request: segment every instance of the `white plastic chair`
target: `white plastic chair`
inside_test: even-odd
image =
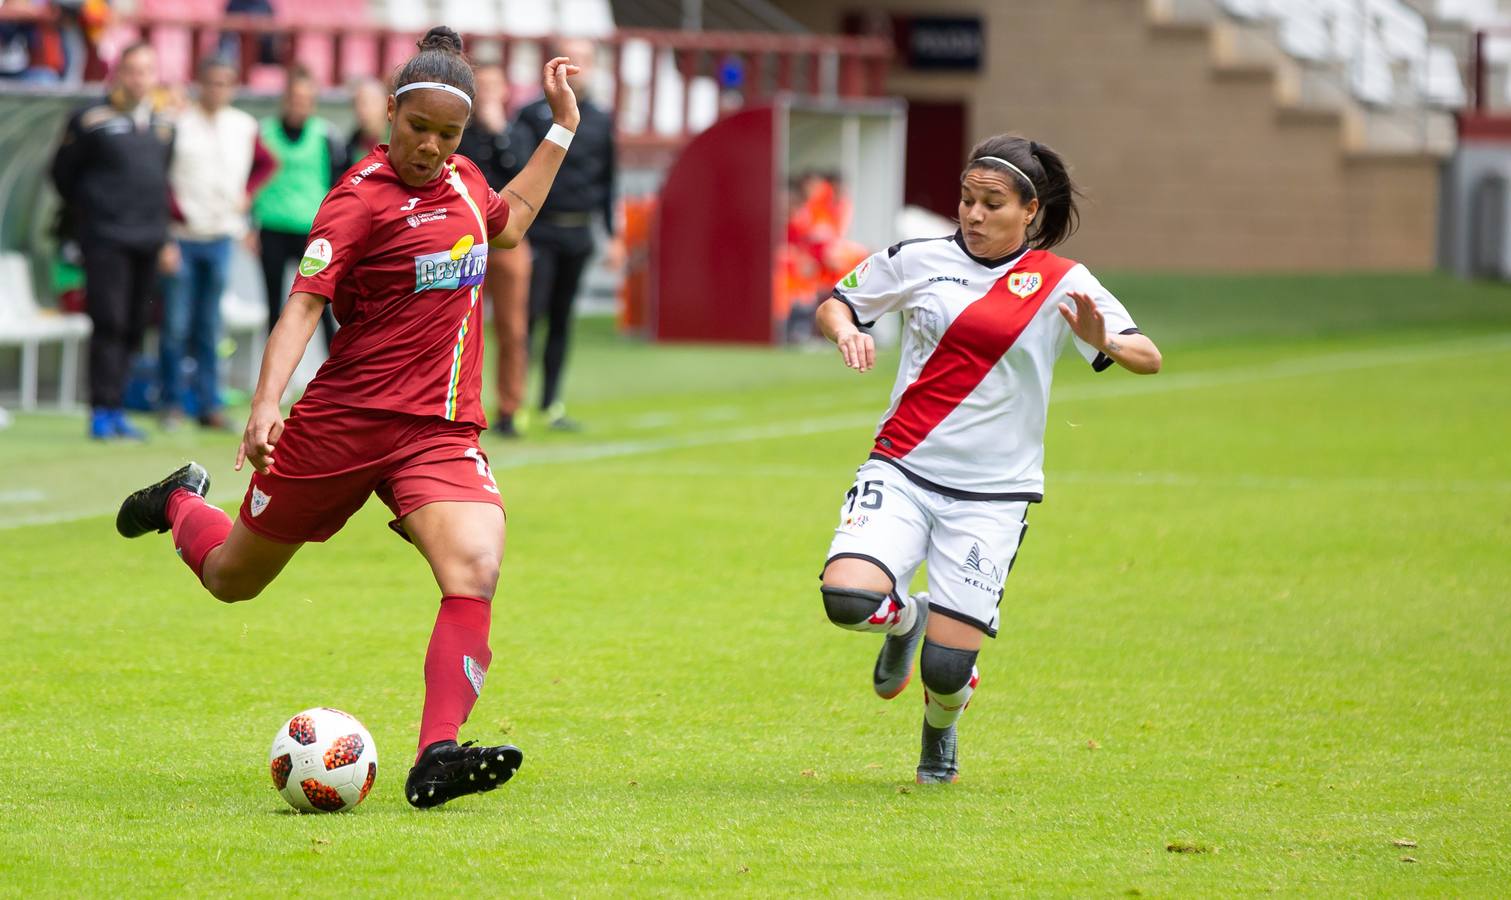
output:
[[[57,343],[60,347],[58,407],[66,409],[75,407],[77,403],[79,360],[79,346],[92,330],[90,320],[82,314],[61,314],[40,309],[36,301],[29,263],[24,255],[17,253],[0,253],[0,346],[20,347],[20,409],[30,411],[38,406],[39,354],[40,346]]]

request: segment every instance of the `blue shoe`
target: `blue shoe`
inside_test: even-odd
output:
[[[118,408],[110,411],[111,423],[115,436],[122,438],[139,441],[147,441],[146,433],[131,423],[123,409]]]
[[[110,410],[102,408],[94,408],[91,413],[88,432],[91,439],[98,440],[109,440],[116,436],[113,418]]]

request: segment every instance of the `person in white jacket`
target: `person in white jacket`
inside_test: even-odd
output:
[[[203,427],[227,428],[220,404],[217,350],[221,335],[221,299],[225,289],[233,242],[245,236],[251,195],[271,174],[277,163],[261,142],[255,117],[230,105],[237,87],[237,71],[229,61],[212,57],[199,67],[197,99],[181,112],[169,175],[174,217],[170,230],[178,253],[168,253],[160,347],[160,418],[166,428],[177,424],[185,408],[191,409]],[[185,357],[194,360],[192,379],[184,386]]]

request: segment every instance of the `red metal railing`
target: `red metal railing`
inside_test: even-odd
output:
[[[689,133],[690,88],[696,78],[711,77],[720,82],[720,110],[760,102],[776,93],[853,98],[882,95],[893,47],[882,38],[731,32],[696,32],[623,28],[597,44],[612,54],[614,110],[624,110],[629,90],[644,90],[646,115],[643,129],[621,120],[621,135],[630,147],[653,148],[678,144]],[[302,63],[322,85],[333,85],[361,75],[383,79],[412,52],[417,35],[369,24],[276,22],[266,18],[227,15],[207,20],[137,15],[116,20],[111,28],[130,28],[160,49],[177,48],[166,75],[170,82],[187,79],[204,57],[218,53],[224,36],[235,36],[244,81],[259,71]],[[669,133],[657,129],[660,73],[668,57],[679,77],[680,126]],[[496,46],[507,70],[512,55],[532,45],[543,58],[554,37],[517,37],[504,34],[463,34],[468,47]],[[48,9],[20,11],[0,6],[0,21],[29,22],[48,32],[57,29],[55,13]],[[643,59],[649,51],[648,83],[639,86],[626,68],[627,49],[635,46]],[[272,65],[262,62],[264,49],[273,51]],[[96,75],[103,70],[97,59],[91,69]]]

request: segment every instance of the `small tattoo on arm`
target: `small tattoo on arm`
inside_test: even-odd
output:
[[[531,212],[537,212],[536,207],[520,194],[512,189],[506,187],[505,189],[507,193],[513,196],[530,209]]]
[[[1105,347],[1105,351],[1109,353],[1116,352],[1122,349],[1122,346],[1114,339],[1108,341]]]

